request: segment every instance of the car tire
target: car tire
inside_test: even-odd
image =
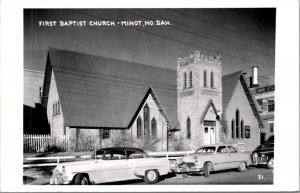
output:
[[[274,166],[274,158],[271,158],[267,163],[267,165],[266,165],[268,169],[272,169]]]
[[[89,180],[88,175],[84,174],[78,174],[75,176],[74,183],[76,185],[88,185],[90,184]]]
[[[145,172],[144,181],[148,184],[153,184],[157,182],[159,178],[159,174],[157,170],[148,170]]]
[[[210,163],[205,163],[203,168],[204,174],[205,177],[209,177],[210,175],[211,170],[212,172],[212,168]]]
[[[239,164],[238,171],[241,172],[245,171],[247,166],[245,162],[242,162]]]

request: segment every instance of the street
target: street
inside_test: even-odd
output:
[[[190,174],[186,179],[181,174],[173,175],[166,176],[165,178],[160,180],[157,184],[162,185],[184,185],[189,184],[193,185],[208,184],[273,184],[273,170],[262,167],[251,167],[243,172],[239,172],[235,170],[228,170],[220,172],[216,172],[212,173],[210,177],[207,178],[202,175],[194,175]],[[24,170],[23,183],[33,185],[45,185],[49,184],[49,182],[52,172],[51,174],[52,167],[42,168],[32,168]],[[136,184],[140,185],[147,184],[142,180],[129,180],[131,181],[116,182],[112,183],[100,184],[103,185],[136,185]]]

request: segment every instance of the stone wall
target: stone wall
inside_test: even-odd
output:
[[[204,144],[204,128],[200,120],[202,115],[210,100],[212,100],[217,110],[218,111],[222,112],[222,68],[220,60],[213,56],[203,55],[196,51],[194,54],[189,57],[181,58],[178,59],[177,70],[177,84],[178,118],[181,128],[181,135],[186,138],[187,142],[193,150]],[[186,136],[187,124],[187,118],[189,117],[191,121],[191,137],[189,140]],[[210,74],[212,71],[214,74],[214,86],[215,87],[211,88],[211,81]],[[206,71],[207,77],[207,87],[204,87],[204,71]],[[187,88],[184,87],[184,73],[188,74],[187,75]],[[216,142],[219,140],[219,125],[217,124]],[[192,72],[192,87],[189,86],[190,78],[190,72]],[[210,117],[211,121],[216,121],[216,116]]]
[[[62,110],[61,105],[58,105],[58,108],[60,109],[56,110],[60,113],[54,113],[53,104],[58,103],[59,99],[55,78],[53,71],[52,71],[50,88],[49,90],[49,94],[47,106],[47,112],[48,122],[50,126],[51,135],[55,136],[59,135],[63,135],[67,134],[67,132],[64,123],[64,119]]]
[[[240,82],[240,80],[234,92],[231,100],[226,110],[226,118],[228,122],[229,130],[229,132],[227,138],[227,143],[233,143],[231,144],[241,143],[245,143],[246,152],[247,151],[251,151],[255,149],[260,143],[260,132],[259,123],[255,116],[253,111],[252,110],[249,102],[245,94],[245,92]],[[240,113],[240,121],[242,120],[244,121],[244,125],[249,125],[250,127],[250,137],[249,139],[243,138],[232,138],[231,135],[232,134],[231,129],[231,122],[233,119],[236,120],[236,110],[238,109]]]

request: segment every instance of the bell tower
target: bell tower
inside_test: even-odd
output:
[[[220,141],[221,129],[220,131],[221,126],[217,120],[217,114],[222,113],[222,74],[221,55],[212,55],[204,54],[199,51],[196,51],[189,56],[185,57],[179,57],[177,60],[177,108],[178,120],[181,127],[181,134],[192,149],[195,149],[202,145],[216,143]]]

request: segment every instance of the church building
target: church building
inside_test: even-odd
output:
[[[51,129],[51,135],[70,135],[71,150],[83,150],[97,147],[118,146],[132,146],[154,151],[164,151],[182,149],[194,150],[205,144],[222,143],[242,144],[246,151],[251,151],[260,144],[260,129],[263,125],[254,100],[245,81],[244,75],[241,71],[222,76],[222,64],[221,57],[203,54],[198,51],[187,57],[181,57],[177,59],[177,71],[151,66],[144,65],[70,51],[50,48],[48,52],[42,98],[42,104],[47,110],[48,121]]]

